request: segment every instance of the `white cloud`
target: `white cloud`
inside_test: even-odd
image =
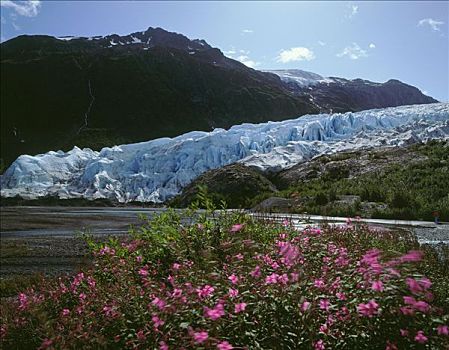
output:
[[[232,47],[231,50],[225,51],[224,50],[224,54],[228,57],[239,61],[247,66],[251,68],[254,68],[260,64],[260,63],[255,61],[249,57],[250,51],[246,50],[236,50],[236,48]]]
[[[362,57],[367,57],[368,55],[366,51],[361,48],[360,47],[357,43],[352,43],[352,45],[344,48],[342,52],[338,53],[337,56],[338,57],[348,56],[351,60],[356,60]]]
[[[439,27],[445,23],[442,21],[435,20],[431,18],[424,18],[426,19],[422,19],[419,21],[417,26],[421,26],[428,25],[432,28],[433,31],[439,31],[440,29]]]
[[[287,50],[282,50],[277,58],[276,57],[277,62],[286,63],[294,61],[309,61],[315,59],[315,55],[314,55],[313,51],[305,47],[294,47]]]
[[[246,34],[250,34],[255,32],[251,29],[244,29],[243,28],[242,33]]]
[[[326,46],[326,43],[324,42],[319,40],[318,43],[320,46]]]
[[[230,50],[222,52],[227,56],[231,57],[236,54],[236,53],[235,49],[232,49]]]
[[[348,13],[344,16],[347,18],[351,19],[357,15],[359,7],[358,6],[358,5],[349,4],[347,5]]]
[[[250,57],[246,55],[241,55],[237,57],[236,58],[236,59],[245,65],[251,68],[254,68],[259,65],[259,62],[253,61],[255,60],[250,59]]]
[[[39,12],[39,10],[41,6],[41,1],[37,0],[17,1],[5,0],[1,0],[0,2],[0,6],[13,9],[18,14],[27,17],[36,17]]]
[[[369,46],[370,49],[372,49],[376,48],[376,45],[374,43],[370,43]]]

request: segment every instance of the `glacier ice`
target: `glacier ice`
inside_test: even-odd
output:
[[[162,138],[145,142],[103,148],[100,152],[75,147],[69,152],[50,152],[34,156],[22,155],[10,166],[0,179],[2,197],[19,196],[30,199],[50,195],[66,198],[85,198],[89,199],[108,198],[120,201],[162,202],[179,193],[181,189],[203,172],[238,161],[265,171],[276,171],[323,154],[385,146],[401,146],[431,139],[449,139],[449,103],[437,103],[369,110],[355,113],[310,115],[291,120],[258,124],[243,124],[232,127],[228,130],[216,129],[211,132],[194,131],[174,138]]]

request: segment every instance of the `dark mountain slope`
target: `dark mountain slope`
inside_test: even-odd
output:
[[[297,69],[292,69],[288,70],[277,70],[269,71],[279,76],[295,95],[307,97],[324,113],[335,112],[359,111],[368,109],[390,107],[405,105],[434,103],[438,101],[429,96],[424,95],[418,88],[404,83],[398,80],[391,79],[384,83],[378,83],[367,80],[359,79],[348,80],[343,78],[333,77],[324,78],[318,74]]]
[[[277,120],[317,111],[306,98],[294,96],[288,91],[277,76],[256,71],[226,57],[217,49],[212,48],[203,41],[188,39],[181,35],[150,28],[149,30],[126,37],[112,36],[96,40],[87,38],[64,40],[43,36],[22,36],[1,44],[1,156],[8,164],[23,152],[33,154],[54,149],[69,149],[74,145],[100,147],[120,142],[136,142],[164,136],[174,136],[192,130],[210,130],[215,127],[226,127],[243,122],[262,122],[268,120]],[[110,46],[111,42],[128,42],[139,34],[143,42],[151,37],[150,44],[142,43]]]
[[[220,50],[212,47],[203,40],[192,40],[179,34],[152,27],[147,30],[124,36],[114,35],[87,38],[38,36],[20,36],[1,44],[1,106],[0,157],[4,166],[10,164],[19,154],[34,154],[58,149],[67,150],[75,146],[97,149],[115,144],[143,141],[160,137],[177,135],[194,130],[210,130],[216,127],[226,128],[244,122],[260,123],[270,120],[281,120],[326,110],[346,111],[406,104],[433,102],[431,98],[423,99],[419,90],[396,81],[386,83],[387,87],[381,89],[369,82],[346,81],[343,85],[339,83],[309,87],[307,91],[298,91],[274,74],[255,70],[224,56]],[[410,93],[411,89],[417,90],[419,94]]]

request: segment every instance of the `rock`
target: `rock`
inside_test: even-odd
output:
[[[235,163],[224,167],[208,171],[200,176],[193,182],[183,189],[182,193],[173,200],[170,204],[181,207],[185,207],[197,199],[199,186],[205,186],[209,195],[214,201],[217,206],[221,200],[225,200],[228,208],[236,208],[245,207],[251,203],[253,198],[262,193],[273,193],[277,192],[276,187],[265,177],[256,171],[239,163]]]
[[[252,211],[261,212],[288,212],[294,205],[294,200],[278,197],[271,197],[267,199],[266,199],[257,205],[253,208],[252,207]]]

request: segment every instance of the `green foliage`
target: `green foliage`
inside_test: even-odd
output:
[[[368,201],[388,204],[388,209],[374,212],[373,217],[384,218],[418,219],[433,220],[432,212],[439,210],[441,220],[449,222],[449,147],[447,142],[432,141],[424,145],[415,145],[410,149],[428,157],[428,159],[409,165],[396,165],[388,167],[378,172],[372,172],[364,174],[356,178],[345,178],[344,171],[337,168],[332,174],[316,179],[294,185],[281,193],[288,198],[293,192],[299,192],[303,198],[311,198],[312,200],[306,200],[300,211],[319,214],[327,214],[338,211],[347,216],[354,214],[354,208],[348,207],[346,212],[339,209],[332,209],[326,204],[338,195],[355,195],[360,196],[362,201]]]
[[[185,212],[170,210],[144,222],[144,227],[131,231],[132,239],[126,240],[111,239],[108,243],[97,243],[88,238],[95,260],[94,268],[67,278],[49,279],[21,293],[15,302],[2,304],[2,347],[10,349],[40,348],[150,349],[177,348],[181,343],[187,349],[216,349],[225,340],[237,348],[262,349],[311,349],[322,341],[327,349],[385,349],[388,340],[400,348],[421,349],[423,345],[413,340],[418,331],[423,331],[427,338],[424,348],[441,349],[448,345],[449,338],[437,333],[437,328],[449,322],[448,295],[448,268],[433,254],[427,251],[421,263],[416,240],[406,232],[373,231],[357,222],[344,227],[324,226],[320,228],[295,229],[289,222],[278,224],[254,220],[240,212]],[[426,311],[415,310],[413,317],[402,313],[404,298],[412,293]],[[431,279],[424,290],[412,291],[407,281],[424,281],[425,275]],[[377,305],[371,314],[361,312],[360,307],[373,300]],[[207,332],[207,339],[199,344],[194,335],[199,332]],[[399,337],[399,329],[408,329],[411,337]],[[372,283],[381,281],[381,290],[373,289]],[[323,307],[322,301],[328,301],[328,307]],[[305,310],[305,302],[311,303]]]

